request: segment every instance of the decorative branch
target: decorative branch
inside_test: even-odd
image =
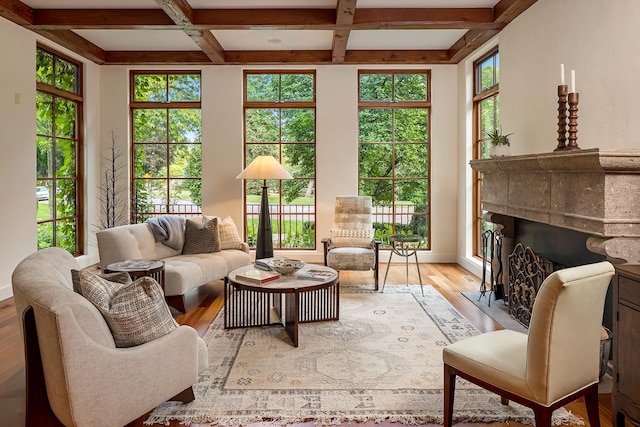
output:
[[[128,223],[126,189],[125,165],[122,161],[122,152],[117,148],[116,144],[117,138],[114,131],[110,131],[111,140],[110,145],[107,149],[107,154],[103,159],[106,165],[103,178],[101,183],[98,187],[98,199],[100,203],[100,207],[96,227],[97,231]]]

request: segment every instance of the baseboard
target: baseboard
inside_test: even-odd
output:
[[[0,287],[0,301],[5,300],[12,297],[13,296],[12,287],[11,285],[6,285],[8,286]]]
[[[482,277],[482,263],[474,258],[472,259],[464,257],[458,257],[456,262],[462,267],[469,271],[471,273],[478,277]]]

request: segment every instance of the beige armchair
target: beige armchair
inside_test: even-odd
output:
[[[374,278],[375,290],[378,290],[379,254],[379,243],[374,238],[372,215],[372,198],[367,196],[337,196],[334,208],[334,222],[331,231],[331,238],[322,239],[324,246],[324,264],[338,271],[345,270],[374,271]]]
[[[194,400],[192,385],[197,382],[198,374],[208,367],[208,351],[204,342],[193,328],[183,325],[165,335],[141,345],[124,348],[116,347],[108,324],[95,306],[72,289],[71,270],[80,268],[73,256],[62,248],[47,248],[30,255],[18,264],[13,273],[12,282],[15,301],[25,342],[25,360],[27,391],[26,426],[122,426],[140,417],[166,400]]]
[[[555,271],[541,285],[534,305],[528,335],[510,330],[503,330],[487,333],[460,341],[448,346],[443,350],[444,370],[444,427],[450,427],[452,422],[456,375],[461,377],[501,396],[503,405],[511,400],[534,409],[536,427],[551,426],[551,416],[554,410],[584,395],[590,426],[599,427],[598,397],[600,333],[605,297],[615,269],[608,261]]]

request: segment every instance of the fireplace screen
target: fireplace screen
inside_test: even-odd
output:
[[[509,268],[509,285],[508,294],[509,312],[511,316],[527,327],[529,326],[533,305],[539,288],[548,275],[562,266],[540,257],[529,247],[525,248],[522,244],[518,243],[512,253],[508,258]]]

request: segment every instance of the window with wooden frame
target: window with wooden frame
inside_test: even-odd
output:
[[[55,246],[64,248],[74,255],[82,255],[84,246],[83,185],[83,157],[82,120],[83,104],[82,65],[69,58],[42,46],[36,47],[36,168],[37,174],[36,185],[38,249]]]
[[[315,71],[298,70],[284,71],[248,71],[244,71],[244,150],[245,168],[259,155],[272,155],[294,176],[289,180],[268,180],[267,185],[273,236],[273,249],[315,249],[316,187],[316,96]],[[245,239],[252,248],[256,243],[263,180],[244,180]]]
[[[480,159],[489,158],[491,145],[488,134],[500,129],[499,90],[499,53],[497,49],[474,62],[474,82],[473,115],[474,119],[473,150],[474,159]],[[478,171],[473,173],[473,193],[474,197],[473,210],[473,226],[474,232],[473,249],[476,256],[483,257],[482,248],[482,234],[487,230],[493,228],[493,224],[483,221],[483,210],[481,204],[482,176]]]
[[[132,180],[131,223],[140,223],[151,217],[169,214],[189,217],[201,215],[202,198],[201,189],[201,131],[202,127],[201,106],[201,76],[199,71],[173,71],[161,72],[131,71],[130,76],[130,101],[132,154],[131,171]]]
[[[422,249],[430,249],[430,113],[431,109],[430,86],[430,70],[404,70],[400,71],[378,70],[360,70],[358,74],[359,82],[359,194],[372,197],[376,238],[382,241],[382,246],[389,246],[387,236],[391,234],[410,234],[423,236]]]

